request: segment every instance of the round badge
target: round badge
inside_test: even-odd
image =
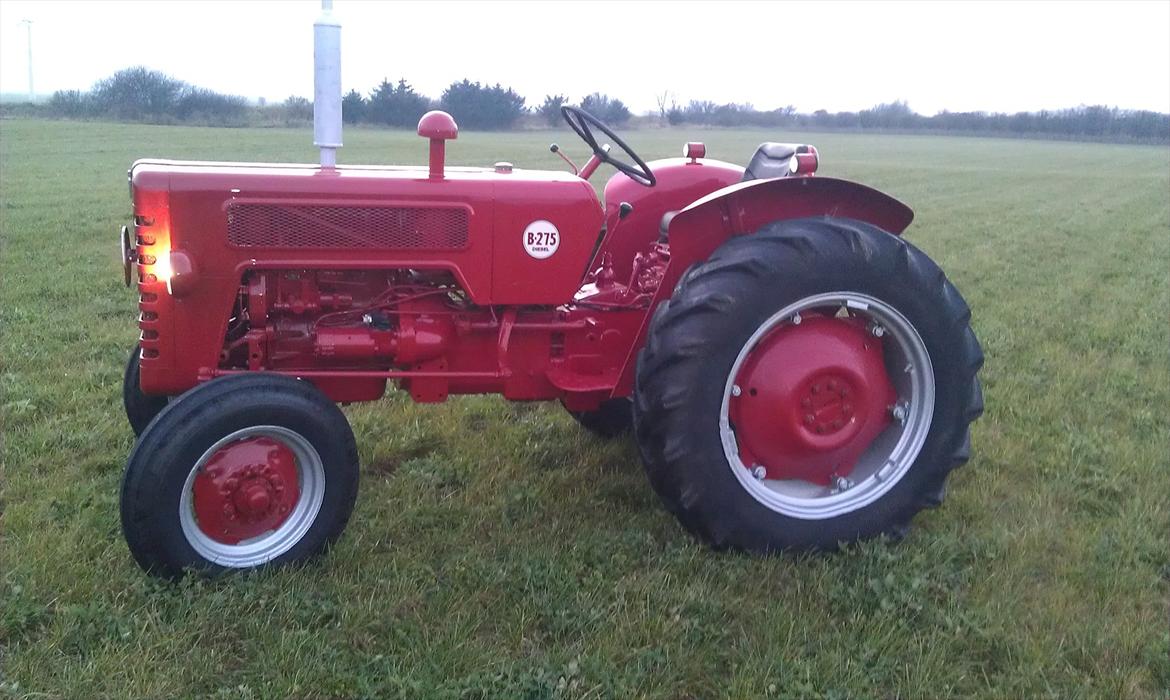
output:
[[[530,257],[537,259],[547,259],[555,253],[559,245],[559,230],[550,222],[546,220],[538,220],[528,224],[523,233],[522,242],[525,250]]]

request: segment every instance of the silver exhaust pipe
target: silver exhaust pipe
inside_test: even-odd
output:
[[[333,0],[322,0],[322,12],[314,24],[314,145],[320,149],[320,164],[323,169],[333,169],[336,165],[336,150],[342,147],[342,102],[341,81],[340,22],[332,13]]]

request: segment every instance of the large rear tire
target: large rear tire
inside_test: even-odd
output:
[[[208,575],[302,561],[317,555],[341,534],[355,505],[359,474],[356,443],[344,414],[312,384],[283,376],[258,373],[220,378],[194,388],[166,407],[143,433],[130,455],[121,490],[121,517],[124,536],[135,559],[146,572],[166,578],[177,579],[189,570]]]
[[[949,472],[969,459],[969,424],[982,413],[982,394],[976,375],[984,357],[969,324],[970,311],[954,286],[926,255],[902,239],[861,221],[823,217],[779,222],[724,243],[707,261],[689,269],[670,299],[657,308],[638,362],[634,410],[635,431],[649,480],[665,504],[688,530],[713,546],[765,552],[787,549],[834,549],[841,543],[882,535],[901,538],[917,511],[941,504]]]
[[[139,381],[141,346],[136,343],[129,357],[124,371],[123,392],[123,404],[127,419],[136,436],[140,436],[152,419],[166,407],[169,399],[165,396],[156,396],[144,394],[141,390]]]

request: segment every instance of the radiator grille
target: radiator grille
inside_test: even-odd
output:
[[[464,208],[446,207],[323,206],[235,203],[227,208],[228,239],[233,246],[248,247],[359,249],[405,249],[448,250],[465,248],[468,243],[468,211]]]

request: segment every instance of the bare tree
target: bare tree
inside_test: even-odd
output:
[[[660,94],[656,95],[656,99],[659,115],[664,120],[666,120],[668,113],[675,102],[673,93],[669,90],[665,90]]]

